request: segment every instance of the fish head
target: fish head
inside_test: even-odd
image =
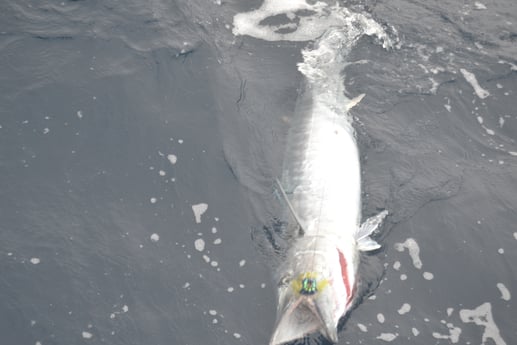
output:
[[[311,251],[303,250],[293,253],[284,263],[283,268],[279,273],[277,318],[274,332],[270,341],[270,345],[277,345],[301,338],[308,334],[318,331],[330,341],[334,343],[338,342],[337,329],[338,321],[345,312],[347,304],[350,299],[347,293],[352,293],[343,288],[343,281],[338,252],[334,243],[330,251],[322,251],[321,248]]]

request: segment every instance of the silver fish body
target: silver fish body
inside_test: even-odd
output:
[[[284,262],[278,269],[278,297],[277,320],[270,344],[275,345],[295,340],[318,330],[331,342],[337,342],[337,326],[340,319],[352,305],[359,261],[359,251],[376,249],[381,247],[368,236],[383,221],[386,211],[369,220],[361,228],[360,173],[359,156],[353,127],[344,109],[334,109],[324,90],[308,84],[306,91],[299,99],[296,114],[291,127],[287,144],[281,184],[291,211],[299,224],[300,234],[289,249]]]

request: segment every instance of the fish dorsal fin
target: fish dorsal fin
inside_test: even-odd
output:
[[[348,102],[346,106],[346,110],[347,112],[355,106],[364,98],[365,94],[364,93],[355,97]]]
[[[290,202],[284,189],[281,183],[278,179],[274,179],[277,185],[282,197],[286,203],[290,211],[290,212],[297,223],[299,227],[299,235],[302,236],[305,232],[306,227],[304,225]]]
[[[356,240],[358,245],[358,249],[362,251],[370,251],[375,250],[381,247],[377,242],[370,238],[370,236],[382,223],[384,219],[388,214],[388,210],[385,210],[374,216],[367,219],[360,227],[356,235]]]

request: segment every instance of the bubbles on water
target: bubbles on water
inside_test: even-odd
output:
[[[363,332],[367,332],[368,330],[367,326],[363,325],[365,324],[358,323],[357,325],[359,329]]]
[[[487,90],[483,89],[479,84],[475,75],[465,69],[461,68],[460,71],[463,75],[466,81],[471,85],[474,90],[475,94],[481,99],[483,99],[489,96],[490,94]]]
[[[401,315],[403,315],[407,313],[411,310],[411,305],[407,303],[404,303],[399,309],[397,312]]]
[[[487,8],[485,4],[479,2],[475,2],[474,5],[474,9],[479,10],[486,10]]]
[[[442,334],[437,332],[433,332],[432,335],[435,339],[446,339],[450,340],[452,344],[458,343],[462,330],[458,327],[456,327],[451,323],[446,323],[446,325],[449,331],[449,334]]]
[[[154,242],[158,242],[160,238],[160,236],[158,234],[154,233],[150,236],[151,241]]]
[[[401,243],[395,243],[394,247],[398,251],[403,253],[404,249],[408,249],[409,254],[412,260],[413,264],[415,268],[420,269],[422,268],[422,262],[419,257],[420,249],[417,242],[412,238],[408,238],[405,242]]]
[[[167,158],[172,165],[176,164],[177,162],[177,156],[173,154],[169,154],[167,157]]]
[[[486,302],[474,309],[463,309],[459,312],[461,320],[465,323],[474,323],[479,326],[483,328],[482,343],[485,344],[488,338],[492,339],[496,345],[506,345],[506,343],[501,336],[498,328],[494,321],[492,314],[491,303]]]
[[[201,238],[199,238],[194,241],[194,246],[197,251],[202,252],[204,250],[205,246],[205,241]]]
[[[435,279],[434,278],[434,274],[429,272],[424,272],[423,275],[424,279],[429,280]]]
[[[40,258],[34,257],[33,256],[30,260],[30,262],[34,265],[36,265],[40,263],[41,262]]]
[[[398,334],[396,333],[381,333],[380,335],[375,338],[381,340],[382,340],[386,342],[391,342],[397,338],[398,336]]]
[[[206,212],[208,208],[208,204],[204,203],[199,203],[201,204],[195,204],[191,206],[194,214],[196,223],[201,223],[201,216]]]
[[[501,299],[506,300],[504,301],[508,301],[511,299],[511,295],[510,292],[503,283],[497,283],[497,287],[499,290],[501,294]]]

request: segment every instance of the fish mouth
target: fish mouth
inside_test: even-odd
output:
[[[333,320],[332,309],[328,303],[326,303],[324,296],[318,293],[312,296],[300,295],[291,297],[284,305],[285,307],[278,310],[278,315],[275,329],[270,341],[270,345],[277,345],[286,343],[303,337],[318,330],[326,338],[333,343],[337,343],[338,339],[337,332],[337,326]]]

